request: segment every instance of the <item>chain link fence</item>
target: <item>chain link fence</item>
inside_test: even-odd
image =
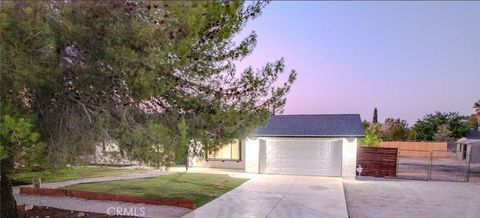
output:
[[[431,155],[429,151],[404,149],[398,149],[397,172],[397,178],[407,179],[424,180],[428,180],[430,164],[430,155]]]
[[[466,182],[473,182],[480,183],[480,164],[476,163],[469,163],[469,160],[458,159],[454,151],[450,150],[434,150],[430,151],[420,150],[399,149],[397,165],[397,178],[405,179],[445,181]]]

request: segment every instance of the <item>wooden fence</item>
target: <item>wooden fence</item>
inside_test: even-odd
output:
[[[424,142],[402,141],[383,141],[378,147],[385,148],[398,148],[400,151],[400,156],[405,157],[430,157],[430,153],[432,150],[441,151],[446,151],[444,152],[434,152],[433,157],[447,157],[447,142]]]
[[[361,175],[364,176],[387,177],[395,177],[396,175],[398,148],[375,148],[359,147],[357,151],[357,166],[361,165],[363,169]]]

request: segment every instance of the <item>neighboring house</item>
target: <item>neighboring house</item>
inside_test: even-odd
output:
[[[194,158],[192,162],[194,166],[218,168],[227,168],[244,170],[250,173],[307,175],[330,176],[355,176],[356,158],[358,139],[365,135],[361,119],[358,114],[315,114],[313,115],[272,115],[266,125],[245,139],[233,141],[217,150],[207,152],[205,159]]]
[[[478,130],[474,130],[466,134],[466,136],[460,139],[456,142],[457,144],[457,151],[456,153],[457,159],[462,160],[470,160],[470,163],[480,163],[480,126]]]
[[[118,145],[113,142],[107,143],[109,142],[104,142],[106,143],[98,143],[94,145],[94,154],[88,157],[90,165],[91,164],[106,165],[125,166],[134,165],[138,165],[141,163],[138,161],[130,160],[123,155],[121,153],[118,147]]]

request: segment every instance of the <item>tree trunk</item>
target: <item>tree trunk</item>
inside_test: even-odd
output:
[[[10,179],[8,175],[12,171],[13,167],[13,160],[10,156],[6,158],[1,160],[0,163],[0,218],[17,218],[18,216],[16,205],[16,202],[13,195],[12,184]]]
[[[476,112],[477,126],[477,130],[479,130],[480,132],[480,111],[478,112]]]
[[[158,145],[154,147],[156,148],[155,151],[156,151],[155,154],[156,155],[155,162],[154,161],[155,165],[155,169],[157,169],[157,171],[160,167],[160,149]]]
[[[188,172],[189,164],[188,151],[186,153],[185,162],[186,172]]]

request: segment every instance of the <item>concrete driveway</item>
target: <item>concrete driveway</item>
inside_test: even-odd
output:
[[[341,178],[302,176],[270,175],[258,175],[237,188],[199,208],[186,215],[185,217],[338,217],[347,218],[348,216],[342,181]]]
[[[430,181],[388,180],[368,181],[348,180],[344,180],[345,189],[349,213],[351,218],[367,218],[384,217],[407,218],[413,217],[432,218],[449,218],[454,217],[477,218],[480,216],[480,185],[471,183]]]

